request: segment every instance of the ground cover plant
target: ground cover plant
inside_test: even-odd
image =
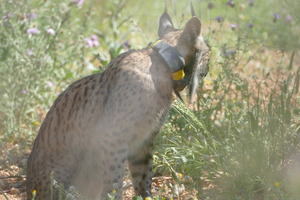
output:
[[[156,141],[155,168],[154,193],[157,199],[171,198],[184,199],[285,200],[299,200],[300,183],[299,142],[300,119],[299,98],[299,50],[300,15],[298,11],[300,4],[297,0],[280,1],[276,0],[262,1],[248,0],[192,1],[184,0],[154,1],[116,0],[110,1],[98,0],[28,1],[0,0],[0,157],[0,199],[21,199],[24,188],[24,174],[26,159],[40,124],[50,106],[56,97],[68,84],[85,75],[102,71],[112,58],[131,48],[141,48],[157,39],[156,32],[158,18],[166,7],[179,28],[190,15],[190,3],[193,3],[196,15],[202,20],[203,33],[212,50],[209,75],[201,85],[195,105],[187,105],[176,101],[169,115],[168,120]],[[125,195],[129,200],[133,195],[129,183]]]

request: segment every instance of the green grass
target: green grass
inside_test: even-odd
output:
[[[292,104],[291,100],[299,101],[297,94],[299,86],[299,71],[281,82],[279,91],[270,93],[267,99],[256,98],[254,103],[250,101],[253,95],[241,78],[235,83],[230,75],[222,80],[223,85],[216,87],[211,91],[202,93],[199,102],[200,110],[193,112],[180,103],[176,103],[171,112],[169,120],[157,142],[157,152],[155,156],[157,171],[171,174],[176,177],[177,172],[183,174],[183,176],[192,178],[188,185],[198,189],[200,198],[209,199],[259,199],[293,199],[285,190],[291,186],[285,183],[287,180],[283,172],[285,165],[289,160],[290,156],[299,151],[299,111],[298,106]],[[203,186],[209,183],[214,186],[214,189],[202,191]],[[227,81],[231,82],[231,86],[235,85],[235,90],[227,89]],[[232,93],[240,94],[240,99],[233,96],[221,97]],[[221,98],[217,101],[212,103],[215,97],[211,94],[218,94]],[[266,89],[262,84],[256,86]]]
[[[212,47],[212,55],[209,75],[201,86],[198,94],[197,109],[193,110],[179,102],[175,102],[167,121],[156,141],[155,162],[155,173],[166,175],[172,175],[178,184],[184,184],[187,189],[197,189],[199,199],[266,200],[299,200],[299,182],[290,177],[291,169],[287,163],[293,161],[292,157],[299,152],[300,111],[299,106],[299,73],[293,63],[300,45],[298,37],[300,18],[298,10],[299,4],[297,0],[281,1],[277,0],[255,1],[254,6],[249,6],[248,1],[236,0],[234,8],[226,5],[227,0],[213,1],[193,1],[197,15],[201,18],[204,36]],[[156,40],[158,18],[164,9],[164,1],[136,1],[132,0],[94,1],[86,1],[81,8],[67,1],[20,1],[0,0],[0,125],[0,148],[7,148],[16,144],[21,145],[20,149],[29,149],[45,114],[56,97],[69,83],[87,74],[103,70],[109,61],[125,50],[124,41],[136,48],[140,48]],[[177,26],[181,27],[190,16],[190,1],[168,0],[168,10]],[[87,47],[85,40],[94,34],[98,36],[100,45],[92,48]],[[38,28],[41,33],[29,36],[27,32],[29,28]],[[219,15],[226,20],[220,24],[214,19]],[[46,32],[48,28],[55,29],[55,36]],[[274,13],[280,14],[280,18],[274,23]],[[230,24],[238,24],[238,29],[230,29]],[[213,9],[207,9],[208,3],[213,3]],[[289,15],[293,16],[292,21],[285,19]],[[37,14],[36,18],[28,14]],[[274,53],[280,49],[280,54]]]

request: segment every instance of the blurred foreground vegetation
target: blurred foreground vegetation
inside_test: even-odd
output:
[[[199,199],[242,200],[296,200],[300,198],[300,172],[299,141],[300,137],[299,78],[300,60],[298,52],[300,45],[300,15],[299,10],[300,2],[296,0],[255,0],[201,0],[193,0],[193,4],[197,15],[202,21],[202,32],[212,49],[212,55],[209,75],[202,84],[199,91],[197,104],[191,109],[176,101],[166,123],[156,142],[155,167],[157,174],[174,176],[175,182],[170,196],[180,197],[182,187],[190,191]],[[165,8],[165,1],[117,0],[73,0],[32,1],[0,0],[0,144],[1,156],[0,169],[19,162],[14,156],[28,151],[44,116],[56,97],[68,84],[85,75],[104,70],[111,59],[130,48],[141,48],[156,40],[158,19]],[[190,15],[190,0],[168,0],[167,8],[177,27],[182,27]]]

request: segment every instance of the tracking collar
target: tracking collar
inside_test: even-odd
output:
[[[178,91],[179,91],[183,90],[188,83],[188,77],[185,76],[184,67],[185,69],[185,61],[183,57],[178,51],[176,48],[160,40],[158,40],[158,41],[151,45],[151,46],[160,56],[164,61],[168,68],[171,70],[172,74],[171,76],[173,81],[173,85],[176,95],[180,98],[181,98],[179,94],[178,96]]]

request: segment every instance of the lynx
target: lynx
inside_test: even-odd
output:
[[[151,197],[152,161],[152,155],[153,139],[163,124],[166,115],[175,96],[174,92],[179,96],[179,92],[187,86],[190,91],[190,96],[194,95],[198,83],[198,79],[204,77],[208,71],[207,65],[209,50],[200,33],[201,29],[200,20],[196,17],[192,17],[186,24],[183,30],[175,29],[169,15],[165,13],[160,17],[158,35],[161,40],[141,50],[131,50],[118,56],[109,64],[104,72],[91,75],[83,78],[75,82],[59,95],[44,119],[34,143],[33,148],[28,160],[27,173],[27,199],[44,200],[59,199],[59,189],[53,186],[57,184],[67,191],[73,188],[81,195],[80,199],[105,199],[108,193],[116,190],[116,199],[122,199],[122,181],[126,163],[128,162],[136,195],[140,195],[144,198]]]

